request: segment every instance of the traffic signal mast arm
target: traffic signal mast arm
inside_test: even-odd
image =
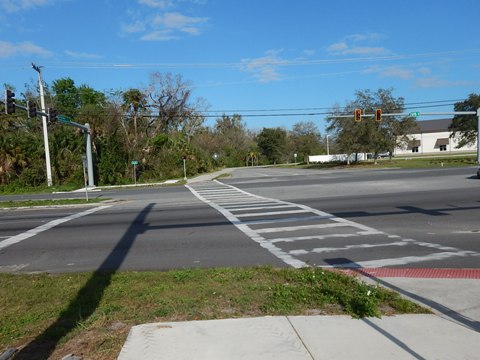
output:
[[[456,112],[413,112],[405,113],[407,112],[399,113],[382,113],[381,115],[382,117],[405,116],[415,117],[422,116],[448,115],[478,115],[479,112],[471,111],[458,111]],[[330,118],[351,118],[356,115],[348,114],[346,115],[333,115],[327,116]],[[375,118],[376,114],[372,113],[373,114],[361,114],[361,118]]]

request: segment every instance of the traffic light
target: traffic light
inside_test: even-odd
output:
[[[361,122],[362,114],[362,110],[360,109],[355,109],[354,112],[354,118],[355,122]]]
[[[48,121],[49,123],[53,123],[56,122],[57,114],[58,116],[57,110],[56,110],[52,108],[48,108],[47,112],[48,116]]]
[[[36,105],[31,101],[27,101],[27,112],[28,118],[35,118],[37,114]]]
[[[15,113],[15,93],[10,90],[6,89],[8,90],[5,90],[5,113],[7,114],[11,114]]]
[[[382,110],[380,109],[376,109],[375,114],[375,119],[377,122],[381,122],[382,120]]]

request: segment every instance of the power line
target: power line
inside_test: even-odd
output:
[[[202,113],[208,114],[208,117],[215,116],[219,116],[218,113],[231,114],[238,114],[246,117],[259,116],[278,116],[311,115],[309,116],[318,115],[331,114],[332,110],[332,107],[307,107],[303,108],[280,108],[276,109],[272,108],[268,109],[245,109],[223,110],[209,110]],[[417,102],[404,103],[405,109],[420,108],[427,108],[445,106],[453,106],[457,102],[463,101],[466,99],[451,99],[447,100],[441,100]],[[276,114],[278,112],[282,112],[284,111],[313,111],[313,113]],[[243,113],[249,113],[251,112],[257,112],[259,113],[270,112],[275,114],[240,114]],[[347,111],[346,107],[342,107],[339,111]],[[423,105],[419,106],[412,107],[412,105]]]

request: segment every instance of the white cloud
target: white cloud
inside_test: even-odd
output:
[[[148,6],[153,8],[157,8],[164,9],[173,6],[173,4],[171,0],[138,0],[138,2],[139,4]]]
[[[54,1],[50,0],[0,0],[0,8],[10,13],[22,10],[38,7],[48,5]]]
[[[67,50],[65,50],[64,53],[69,56],[74,58],[91,59],[99,59],[103,57],[101,55],[86,53],[78,52]]]
[[[176,36],[172,34],[174,33],[170,30],[161,30],[157,31],[154,31],[144,35],[139,39],[146,41],[166,41],[173,40],[179,38]]]
[[[303,54],[308,57],[315,55],[316,51],[312,49],[307,49],[303,51]]]
[[[36,55],[44,57],[52,56],[52,52],[46,50],[41,47],[30,42],[24,42],[17,44],[10,43],[8,42],[0,41],[0,58],[6,58],[13,57],[18,55],[25,56]]]
[[[453,81],[441,79],[435,76],[431,76],[433,77],[420,78],[415,82],[414,86],[418,88],[436,88],[457,87],[470,86],[474,85],[478,85],[478,82],[468,81]]]
[[[252,73],[254,77],[263,83],[266,83],[281,80],[281,75],[279,71],[279,67],[283,64],[287,64],[289,62],[279,57],[279,54],[284,50],[269,50],[265,52],[265,56],[260,57],[252,59],[243,59],[242,64],[240,68],[244,71]]]
[[[346,42],[347,41],[358,42],[364,42],[368,41],[370,42],[379,40],[385,38],[385,36],[381,34],[377,33],[374,33],[368,32],[366,33],[353,34],[345,37]]]
[[[136,33],[141,32],[146,30],[146,23],[141,21],[137,21],[137,22],[127,25],[123,25],[122,30],[124,33],[128,33],[128,34],[132,33]]]
[[[422,75],[427,75],[431,74],[431,69],[426,67],[422,67],[418,69],[418,72]]]
[[[392,53],[387,49],[383,47],[375,46],[365,46],[375,42],[385,37],[383,35],[375,33],[365,33],[363,34],[355,34],[344,37],[341,41],[334,43],[327,48],[327,52],[331,55],[337,56],[348,55],[384,55]],[[361,43],[368,43],[365,45]]]
[[[398,78],[404,80],[409,80],[414,76],[414,72],[411,70],[401,66],[393,66],[383,67],[376,65],[374,65],[365,70],[365,73],[377,73],[380,77],[385,78]]]
[[[208,21],[208,18],[192,17],[186,16],[182,14],[175,12],[170,12],[157,16],[153,19],[152,24],[154,27],[158,27],[162,29],[167,29],[176,30],[196,35],[200,33],[200,28],[194,25],[200,25]]]
[[[355,46],[348,45],[345,43],[337,43],[332,45],[327,48],[328,52],[332,55],[378,55],[383,55],[390,54],[389,50],[383,47],[377,47]]]
[[[177,11],[166,11],[170,8],[178,7],[180,0],[138,0],[139,4],[145,6],[138,8],[135,12],[131,11],[127,14],[130,18],[129,23],[122,25],[122,34],[139,34],[141,40],[148,41],[165,41],[177,39],[186,34],[196,36],[201,34],[209,19],[205,17],[195,17],[186,15]],[[191,5],[202,5],[203,2],[188,0]],[[145,7],[148,7],[148,11]]]

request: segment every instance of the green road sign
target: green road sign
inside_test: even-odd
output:
[[[64,123],[71,123],[72,121],[71,119],[67,117],[62,115],[59,115],[55,117],[61,122]]]
[[[132,163],[130,164],[134,165],[138,165],[139,163],[139,162],[134,160],[130,162]]]
[[[420,116],[420,112],[410,112],[409,115],[411,117],[416,117]]]

